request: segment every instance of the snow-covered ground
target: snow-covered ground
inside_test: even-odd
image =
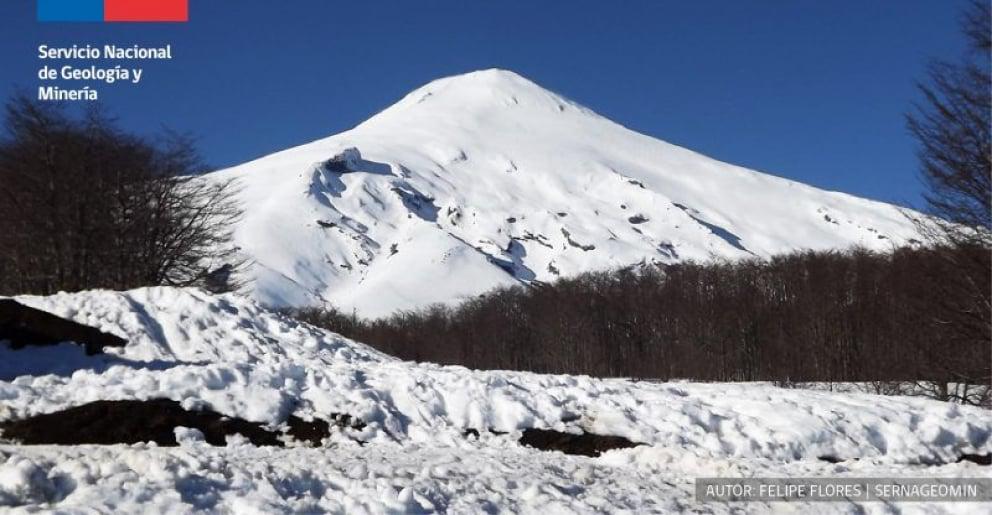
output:
[[[913,225],[895,206],[816,188],[722,162],[630,130],[507,70],[488,70],[432,81],[350,131],[205,176],[210,180],[237,180],[246,215],[236,229],[236,242],[250,260],[247,281],[256,298],[269,305],[296,306],[329,303],[371,318],[438,302],[450,303],[505,285],[546,281],[583,272],[647,263],[774,255],[800,249],[835,249],[859,245],[883,251],[919,238]]]
[[[223,448],[189,442],[178,448],[151,448],[144,446],[92,447],[26,447],[0,446],[0,509],[27,512],[37,509],[82,510],[97,508],[109,513],[187,513],[196,509],[240,514],[303,513],[539,513],[546,514],[601,513],[753,512],[814,513],[922,513],[987,514],[992,505],[985,503],[902,503],[895,505],[844,502],[814,503],[699,503],[694,498],[694,478],[720,475],[738,477],[988,477],[988,473],[969,463],[925,468],[890,464],[874,460],[832,465],[820,462],[725,459],[675,448],[658,447],[613,451],[600,458],[575,457],[520,448],[505,439],[495,438],[441,445],[383,443],[364,447],[342,444],[325,448],[258,448],[236,444]]]
[[[655,383],[509,372],[484,372],[399,361],[366,346],[267,311],[238,296],[211,296],[197,290],[153,288],[123,292],[99,291],[41,297],[18,297],[19,301],[126,338],[131,343],[107,356],[86,357],[72,344],[45,350],[59,364],[48,374],[41,359],[23,359],[36,350],[13,351],[0,344],[0,421],[46,413],[98,400],[170,398],[189,408],[205,407],[227,415],[277,425],[290,416],[329,418],[334,412],[355,415],[368,424],[362,429],[337,430],[322,448],[256,448],[234,438],[227,447],[210,447],[187,436],[180,448],[0,445],[0,509],[31,511],[37,509],[186,512],[196,508],[239,513],[322,510],[352,513],[415,512],[652,512],[786,509],[809,512],[891,512],[892,507],[878,504],[730,505],[696,502],[692,478],[709,476],[758,477],[807,476],[912,476],[989,477],[988,467],[954,462],[960,455],[992,453],[992,418],[986,410],[915,398],[779,389],[769,385]],[[646,445],[589,458],[528,449],[516,443],[522,429],[535,427],[623,436]],[[897,506],[905,511],[986,513],[992,506],[977,504],[909,504]],[[479,439],[462,435],[469,428],[480,430]],[[834,464],[817,459],[827,456],[844,461]]]

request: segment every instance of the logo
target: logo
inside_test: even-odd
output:
[[[188,0],[37,0],[37,19],[41,22],[187,22],[189,18]]]

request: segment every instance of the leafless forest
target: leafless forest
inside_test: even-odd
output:
[[[960,260],[979,260],[989,281],[990,255],[985,249],[898,250],[884,255],[864,251],[799,253],[770,260],[711,264],[684,264],[588,274],[539,287],[502,289],[452,308],[438,306],[377,321],[361,320],[333,310],[302,310],[295,315],[406,359],[463,365],[467,367],[660,379],[687,379],[717,381],[843,382],[897,382],[922,380],[930,385],[945,383],[990,384],[992,348],[989,344],[989,311],[961,285]],[[971,402],[982,402],[987,389],[978,388]]]

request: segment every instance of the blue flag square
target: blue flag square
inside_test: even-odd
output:
[[[37,20],[44,22],[102,22],[104,18],[104,0],[37,0]]]

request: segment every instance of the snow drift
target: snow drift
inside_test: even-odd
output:
[[[620,436],[652,446],[677,446],[724,457],[765,458],[786,461],[832,456],[840,459],[869,457],[895,463],[939,463],[955,461],[961,454],[992,452],[992,421],[984,410],[919,399],[781,389],[761,384],[659,384],[624,380],[465,369],[399,361],[353,341],[263,310],[254,303],[235,296],[212,296],[196,290],[150,288],[121,293],[102,291],[44,297],[18,297],[18,301],[117,335],[130,341],[124,349],[108,349],[108,356],[76,357],[76,370],[24,375],[16,373],[21,351],[3,350],[4,381],[0,382],[1,419],[9,419],[50,412],[94,401],[163,398],[178,401],[189,409],[203,407],[256,422],[283,423],[289,415],[326,418],[345,412],[366,421],[364,440],[426,442],[459,438],[466,429],[512,432],[527,428],[580,429]]]
[[[670,263],[688,259],[763,257],[799,249],[832,249],[859,245],[878,250],[909,243],[917,233],[897,207],[809,186],[723,163],[622,127],[511,72],[488,70],[438,80],[426,85],[352,130],[206,176],[211,180],[238,180],[246,215],[237,229],[236,242],[252,262],[247,280],[257,299],[268,305],[293,306],[330,303],[371,318],[436,302],[453,302],[498,286],[553,280],[560,276],[648,262]]]
[[[208,448],[187,430],[177,450],[130,446],[98,447],[26,447],[0,444],[0,505],[77,507],[114,506],[123,510],[140,510],[145,502],[164,510],[183,506],[217,510],[304,511],[309,509],[384,512],[434,511],[473,512],[495,505],[518,511],[549,509],[572,512],[614,508],[640,512],[671,511],[691,506],[691,476],[728,474],[914,474],[974,475],[978,465],[954,462],[963,455],[992,453],[992,419],[985,410],[920,399],[779,389],[767,384],[666,384],[467,369],[399,361],[353,341],[270,312],[241,296],[213,296],[197,290],[149,288],[123,292],[97,291],[41,297],[17,297],[17,301],[124,338],[129,344],[92,357],[74,345],[15,351],[0,343],[0,421],[48,413],[100,400],[172,399],[188,409],[210,409],[225,415],[278,426],[292,416],[329,419],[342,412],[359,417],[365,427],[335,430],[323,448],[262,449],[229,439],[229,447]],[[516,442],[526,427],[616,435],[644,445],[609,452],[593,460],[524,448]],[[47,370],[30,354],[38,351],[58,366]],[[477,429],[478,438],[465,436],[466,429]]]

